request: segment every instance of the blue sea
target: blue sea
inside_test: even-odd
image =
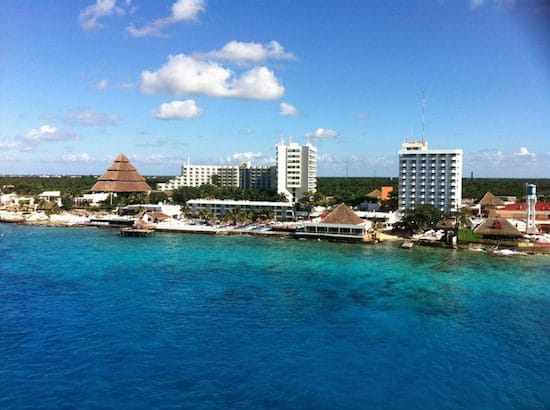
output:
[[[43,408],[310,408],[314,409],[415,408],[550,408],[550,256],[500,257],[471,252],[423,248],[403,251],[397,244],[363,245],[282,239],[157,233],[150,238],[122,238],[116,230],[91,228],[52,228],[0,224],[0,409]]]

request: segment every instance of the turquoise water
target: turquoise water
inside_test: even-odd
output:
[[[163,234],[148,238],[121,238],[115,230],[30,227],[0,224],[0,408],[120,407],[249,408],[354,408],[377,407],[402,408],[549,408],[550,399],[550,257],[498,257],[470,252],[429,249],[402,250],[393,244],[373,246],[261,238]]]

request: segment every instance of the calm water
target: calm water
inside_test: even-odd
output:
[[[149,238],[120,238],[115,230],[28,227],[0,224],[0,408],[120,407],[253,408],[359,408],[371,407],[442,408],[490,407],[539,408],[550,407],[550,257],[508,258],[432,249],[401,250],[394,245],[370,246],[273,239],[162,234]]]

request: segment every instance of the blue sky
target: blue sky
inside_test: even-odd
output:
[[[236,164],[249,159],[254,164],[272,164],[278,141],[310,142],[318,147],[320,176],[344,176],[347,164],[349,176],[393,176],[397,174],[397,153],[404,138],[422,138],[422,100],[425,93],[424,136],[431,148],[460,148],[464,149],[464,175],[512,177],[550,177],[550,4],[544,0],[426,0],[420,1],[292,0],[171,0],[167,1],[123,0],[50,1],[2,0],[0,4],[0,174],[100,174],[121,151],[128,155],[141,173],[148,175],[176,175],[188,155],[194,164]]]

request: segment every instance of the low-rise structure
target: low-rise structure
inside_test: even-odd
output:
[[[277,220],[286,221],[292,220],[294,216],[293,211],[293,204],[288,202],[255,201],[237,200],[200,199],[187,200],[187,204],[190,209],[192,214],[197,215],[202,211],[209,212],[217,218],[221,218],[227,211],[231,211],[237,208],[244,212],[256,212],[268,209],[273,210],[274,215]]]
[[[298,236],[330,239],[348,241],[365,241],[368,237],[368,229],[372,226],[371,222],[363,220],[356,215],[353,210],[344,204],[340,204],[323,219],[319,222],[303,222],[303,228],[296,232]]]
[[[527,221],[527,216],[528,204],[525,202],[520,202],[508,205],[507,205],[489,210],[489,217],[511,219],[522,221]],[[544,232],[550,232],[550,202],[537,202],[535,205],[535,223],[539,231]]]

